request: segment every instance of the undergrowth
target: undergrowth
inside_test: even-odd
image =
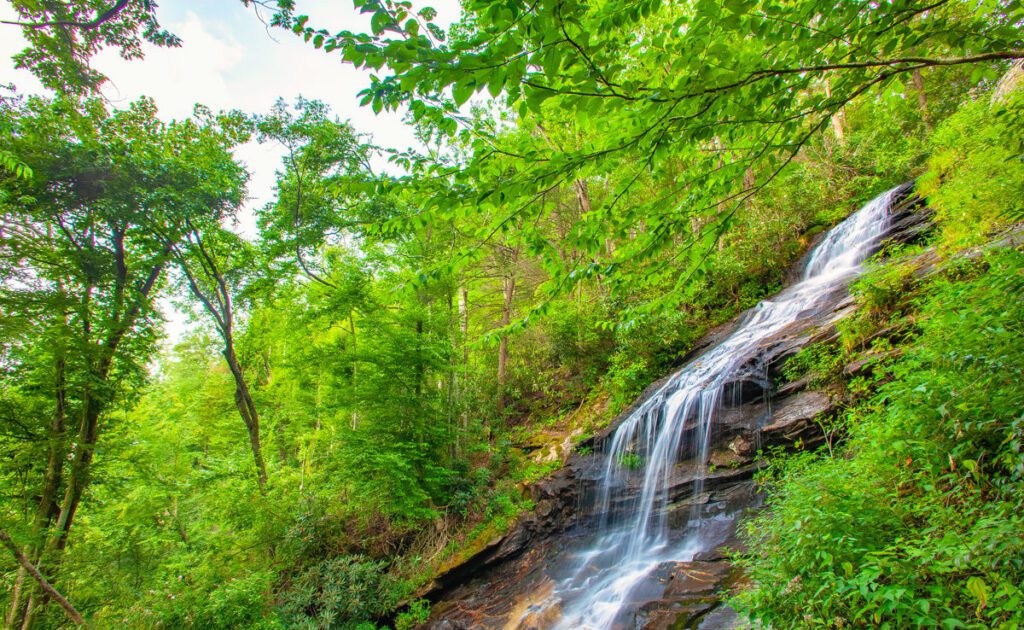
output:
[[[732,601],[752,622],[775,628],[915,627],[1016,629],[1024,626],[1024,377],[1024,307],[1024,254],[1019,249],[963,250],[993,238],[992,232],[1012,220],[1021,200],[1020,126],[1009,125],[1001,112],[1021,105],[1021,95],[990,114],[988,102],[978,101],[951,118],[936,135],[936,150],[922,188],[937,209],[937,248],[948,256],[938,272],[922,279],[906,257],[872,272],[854,288],[863,309],[842,327],[840,343],[808,349],[786,368],[790,380],[807,374],[820,383],[839,383],[858,394],[840,418],[847,438],[838,448],[774,457],[760,479],[771,507],[745,523],[743,535],[752,551],[737,558],[754,586]],[[841,368],[853,357],[872,353],[887,356],[867,374],[852,380]]]

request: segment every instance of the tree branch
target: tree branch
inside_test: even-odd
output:
[[[39,584],[43,591],[59,604],[66,612],[69,618],[77,625],[82,626],[86,625],[84,618],[66,598],[54,588],[16,545],[6,531],[0,528],[0,542],[9,549],[19,563]]]
[[[131,0],[119,0],[115,5],[104,11],[91,21],[85,22],[58,20],[30,23],[26,23],[15,21],[0,21],[1,24],[20,26],[24,28],[35,30],[56,26],[77,28],[81,30],[92,30],[97,28],[115,17],[128,6]]]

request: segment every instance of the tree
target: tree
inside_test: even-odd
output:
[[[309,279],[331,288],[332,283],[309,257],[317,257],[325,246],[337,243],[360,232],[377,200],[372,194],[376,182],[369,160],[376,149],[350,125],[332,118],[328,107],[320,102],[299,98],[296,104],[297,115],[293,115],[284,101],[280,99],[269,114],[256,118],[257,137],[262,142],[274,142],[284,148],[284,170],[277,172],[277,199],[260,212],[261,232],[269,257],[280,263],[287,262],[286,271],[293,267]]]
[[[179,244],[169,243],[190,292],[209,316],[219,337],[223,342],[223,354],[235,383],[235,405],[247,431],[257,475],[260,491],[265,493],[268,478],[262,450],[260,434],[260,420],[252,393],[236,351],[235,333],[238,314],[232,296],[238,291],[247,271],[254,267],[253,248],[241,238],[212,222],[201,228],[190,222],[189,230]]]
[[[84,114],[66,102],[31,99],[21,107],[9,105],[1,112],[0,123],[10,134],[13,152],[34,168],[32,180],[9,177],[2,179],[0,267],[3,279],[0,307],[5,314],[4,397],[11,402],[20,400],[45,413],[8,416],[21,430],[4,445],[19,460],[25,457],[35,479],[19,498],[29,515],[27,557],[52,582],[88,484],[106,413],[116,401],[131,397],[145,379],[145,366],[154,352],[159,316],[153,305],[175,245],[185,238],[191,222],[224,215],[240,202],[246,176],[227,151],[234,141],[234,130],[200,111],[194,119],[168,125],[159,121],[152,101],[140,100],[127,110],[108,114],[98,102],[86,102]],[[15,591],[7,619],[29,628],[47,596],[27,588]]]
[[[8,533],[0,528],[0,542],[10,550],[22,568],[26,571],[38,582],[40,587],[47,595],[55,600],[66,612],[69,618],[77,625],[85,625],[84,619],[71,603],[52,586],[24,554],[15,544]]]

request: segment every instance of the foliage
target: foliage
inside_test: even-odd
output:
[[[1,168],[13,174],[17,177],[25,179],[31,179],[32,175],[32,169],[19,160],[15,154],[5,150],[0,150],[0,168]]]
[[[544,201],[549,190],[581,180],[606,178],[607,198],[572,220],[569,231],[575,244],[592,255],[558,270],[544,289],[555,293],[570,289],[581,279],[603,274],[617,288],[659,283],[646,263],[667,251],[684,264],[673,270],[680,287],[708,267],[705,259],[747,201],[777,180],[805,149],[831,127],[843,143],[846,108],[883,96],[892,110],[907,91],[902,84],[931,68],[971,65],[972,83],[998,76],[998,60],[1021,58],[1021,3],[851,2],[748,0],[669,3],[610,0],[587,4],[563,0],[503,3],[481,0],[464,4],[465,19],[446,36],[432,23],[433,9],[415,10],[410,2],[361,0],[355,6],[371,16],[370,33],[318,28],[302,15],[283,22],[315,46],[375,73],[362,101],[377,111],[407,106],[415,122],[468,148],[465,164],[444,164],[430,171],[442,180],[423,210],[439,222],[477,212],[489,214],[488,227],[496,233],[512,219],[522,226],[557,215]],[[477,93],[489,93],[514,121],[519,133],[507,133],[507,126],[462,114],[460,109]],[[906,165],[913,149],[891,128],[888,163]],[[572,112],[574,133],[556,136],[546,130],[558,112]],[[402,156],[398,163],[414,168],[431,168],[431,161]],[[663,194],[642,195],[649,182],[666,182]],[[615,251],[594,259],[609,239],[616,243]],[[860,146],[872,143],[868,134],[856,138]]]
[[[427,622],[430,612],[430,606],[428,600],[419,599],[411,603],[406,611],[400,613],[396,619],[395,626],[395,630],[411,630],[416,627]]]
[[[979,95],[954,117],[938,129],[933,139],[934,151],[929,161],[929,171],[920,184],[943,229],[943,243],[955,247],[980,244],[989,232],[1010,221],[1020,221],[1024,215],[1024,137],[1019,124],[1024,111],[1024,94],[1018,90],[999,103],[991,104],[987,95]]]
[[[285,2],[242,2],[274,11],[271,21],[375,73],[365,97],[371,109],[406,107],[428,151],[388,152],[316,100],[281,101],[264,114],[196,112],[189,120],[164,124],[148,99],[118,111],[88,97],[103,79],[88,63],[102,47],[139,57],[143,42],[174,46],[178,39],[158,27],[154,2],[12,3],[30,47],[17,58],[64,97],[0,100],[0,480],[0,516],[17,541],[97,627],[373,627],[387,620],[408,628],[430,616],[421,590],[434,576],[486,548],[534,506],[524,488],[561,467],[562,444],[609,422],[646,385],[681,363],[708,332],[779,289],[813,238],[880,191],[921,173],[949,248],[1014,218],[1019,209],[1020,97],[1009,95],[988,116],[984,96],[1006,61],[1020,57],[1021,3],[751,1],[467,3],[462,21],[446,34],[406,3],[357,2],[370,15],[371,33],[320,33]],[[799,624],[794,599],[813,604],[812,620],[960,619],[961,623],[998,625],[1014,618],[1018,518],[1013,496],[1019,424],[1004,412],[1014,404],[1016,305],[1001,309],[995,287],[1016,288],[1012,254],[949,268],[948,279],[922,287],[914,273],[914,251],[903,251],[904,264],[876,269],[854,289],[865,308],[843,333],[845,345],[811,348],[786,365],[787,374],[838,384],[841,362],[866,345],[879,352],[919,331],[914,349],[876,380],[845,383],[858,405],[827,431],[849,438],[842,457],[805,454],[773,469],[777,510],[754,524],[761,549],[778,551],[750,565],[770,585],[747,600],[760,617]],[[257,211],[259,234],[249,242],[231,230],[247,176],[230,151],[251,137],[284,150],[273,201]],[[4,609],[32,626],[55,627],[63,622],[8,560],[0,566]],[[193,316],[192,327],[174,347],[161,347],[161,304],[169,300]],[[770,529],[795,514],[797,537]],[[896,325],[901,335],[869,342],[880,328]],[[625,456],[620,465],[640,468],[641,457]]]
[[[756,586],[734,601],[752,620],[778,627],[839,627],[869,625],[881,627],[1015,628],[1021,625],[1024,540],[1021,536],[1021,412],[1024,396],[1020,381],[1024,358],[1018,341],[1024,316],[1019,301],[1005,299],[1024,290],[1024,254],[1013,248],[976,253],[953,248],[976,243],[1022,201],[1014,163],[992,139],[1012,137],[997,103],[994,115],[982,115],[992,106],[978,98],[944,123],[935,136],[938,148],[923,186],[937,205],[938,244],[954,252],[937,273],[922,283],[914,255],[903,257],[866,275],[855,288],[865,308],[843,332],[848,353],[885,328],[887,336],[872,343],[895,344],[903,355],[875,369],[873,380],[859,386],[869,394],[846,411],[843,426],[848,438],[840,450],[775,458],[763,479],[772,508],[749,522],[745,534],[756,553],[741,558]],[[794,363],[793,374],[823,363],[831,365],[835,351],[811,348]],[[994,150],[999,169],[988,160]]]
[[[1024,358],[1016,341],[1024,312],[1003,299],[1005,289],[1020,291],[1024,257],[1016,250],[995,252],[988,258],[989,272],[965,282],[937,280],[921,298],[919,315],[922,331],[907,355],[892,367],[893,380],[882,386],[871,400],[850,410],[850,438],[841,458],[804,454],[777,465],[768,482],[772,511],[753,520],[746,530],[758,553],[743,560],[758,587],[738,600],[746,613],[762,622],[785,627],[837,627],[853,625],[1010,628],[1021,622],[1024,537],[1020,536],[1021,432],[1019,411],[1024,400],[1019,384]]]
[[[161,27],[157,17],[157,3],[151,0],[140,2],[129,0],[87,0],[40,2],[33,0],[11,0],[9,4],[17,16],[16,20],[0,22],[0,26],[6,30],[18,27],[29,45],[14,57],[17,67],[29,69],[44,85],[60,94],[82,96],[91,95],[107,79],[90,65],[91,58],[104,48],[113,48],[123,59],[137,59],[143,57],[143,43],[166,47],[181,46],[181,39]],[[281,0],[274,6],[261,0],[241,0],[245,6],[265,6],[275,11],[274,20],[282,20],[295,5],[291,0]]]
[[[4,419],[3,448],[11,465],[0,469],[6,487],[19,489],[3,498],[2,514],[18,523],[32,562],[55,574],[61,564],[67,539],[94,474],[92,463],[104,455],[99,439],[115,421],[107,415],[117,406],[129,404],[140,395],[146,380],[146,364],[154,357],[159,316],[152,303],[166,285],[164,275],[170,251],[194,225],[228,218],[240,202],[246,176],[228,152],[238,138],[232,121],[198,109],[194,118],[169,124],[158,121],[152,101],[142,100],[123,111],[108,114],[98,102],[87,103],[82,111],[61,100],[31,99],[24,103],[7,103],[0,112],[0,127],[9,133],[11,150],[33,168],[30,180],[16,175],[0,180],[5,193],[0,208],[4,228],[0,241],[0,308],[5,314],[3,345],[3,398],[18,409]],[[31,604],[32,588],[13,594],[10,616],[30,626],[39,609]]]
[[[642,456],[636,453],[623,453],[619,458],[617,462],[618,465],[628,470],[638,470],[643,466],[644,462]]]
[[[324,628],[346,627],[346,620],[363,620],[376,617],[391,610],[395,604],[393,596],[382,579],[383,564],[361,557],[339,556],[319,563],[307,569],[297,577],[282,606],[282,611],[285,623],[293,627]]]
[[[900,330],[908,327],[904,318],[908,294],[918,283],[919,266],[913,253],[902,255],[894,251],[893,257],[869,270],[852,284],[851,291],[857,299],[859,308],[855,314],[837,325],[841,335],[842,353],[851,354],[858,350],[864,351],[884,340],[877,338],[877,333],[882,329],[891,337],[895,337]]]
[[[786,362],[783,367],[782,376],[785,381],[792,382],[804,377],[809,377],[808,385],[815,388],[820,388],[836,381],[842,376],[842,368],[844,364],[845,355],[839,348],[831,344],[818,343],[807,346]]]
[[[180,40],[169,32],[160,29],[155,15],[156,3],[117,2],[113,7],[105,0],[92,0],[85,2],[44,3],[20,1],[11,2],[19,19],[5,24],[21,27],[23,36],[28,40],[29,47],[14,57],[17,65],[32,70],[46,87],[73,92],[87,91],[99,85],[103,77],[89,67],[88,59],[103,47],[114,47],[126,59],[142,57],[142,41],[164,46],[180,46]]]

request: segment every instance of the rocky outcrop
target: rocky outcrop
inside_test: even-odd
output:
[[[668,516],[672,528],[685,529],[692,514],[701,514],[702,524],[720,522],[723,529],[713,537],[721,546],[685,562],[662,563],[626,607],[624,626],[640,628],[734,628],[735,614],[722,604],[725,595],[742,582],[723,549],[738,546],[734,534],[735,518],[705,519],[709,515],[736,515],[759,501],[752,478],[759,466],[759,452],[769,446],[816,445],[825,439],[816,420],[835,412],[840,403],[831,392],[809,389],[810,378],[780,384],[780,370],[786,360],[808,344],[837,338],[836,324],[855,310],[853,299],[838,299],[833,308],[806,316],[766,341],[760,362],[729,387],[723,398],[729,402],[716,423],[709,462],[681,461],[670,474]],[[573,454],[561,470],[528,489],[537,509],[521,518],[505,535],[496,538],[466,562],[437,578],[427,596],[436,602],[428,627],[437,629],[478,628],[548,628],[560,615],[557,604],[538,605],[552,593],[557,565],[572,553],[573,541],[586,533],[590,517],[585,507],[602,473],[604,460],[600,454]],[[912,242],[928,229],[928,214],[916,198],[909,196],[894,208],[889,242]],[[599,452],[603,441],[631,412],[662,385],[663,381],[653,384],[635,404],[610,423],[608,430],[591,438],[586,445]],[[727,336],[735,326],[735,321],[712,332],[693,352],[701,351]],[[846,367],[851,374],[871,368],[869,360]],[[612,503],[611,513],[625,506]]]

